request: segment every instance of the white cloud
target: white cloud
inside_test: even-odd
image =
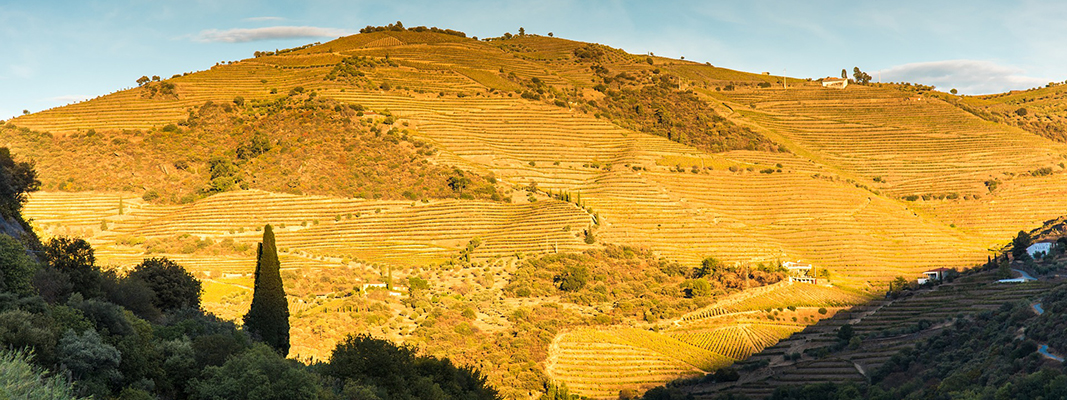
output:
[[[201,31],[197,36],[197,41],[208,42],[216,42],[237,43],[266,40],[323,37],[339,37],[353,34],[343,29],[315,27],[309,26],[276,26],[270,27],[243,29],[233,29],[222,31],[213,29]]]
[[[282,21],[286,19],[286,18],[281,17],[269,16],[263,16],[261,17],[257,17],[245,18],[244,21],[253,22],[278,21]]]
[[[935,86],[940,90],[947,91],[954,88],[965,94],[982,94],[997,93],[1046,85],[1049,79],[1027,76],[1025,70],[1018,67],[998,64],[990,61],[968,60],[945,60],[940,61],[912,63],[896,66],[872,73],[877,80],[880,73],[882,82],[909,82]]]
[[[83,95],[60,95],[62,96],[57,96],[46,99],[53,102],[62,103],[70,103],[83,101],[91,98],[93,96]]]

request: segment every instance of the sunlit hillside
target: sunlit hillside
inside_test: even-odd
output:
[[[45,190],[32,196],[24,212],[42,236],[68,235],[89,238],[102,262],[122,269],[150,256],[166,256],[187,267],[206,283],[204,308],[227,318],[238,318],[248,309],[256,244],[266,223],[274,225],[291,310],[295,356],[323,358],[347,332],[366,332],[416,344],[428,352],[479,366],[507,397],[533,397],[557,381],[586,396],[613,398],[622,390],[642,390],[678,377],[708,372],[744,358],[884,289],[887,281],[939,267],[966,268],[982,262],[1021,229],[1031,229],[1067,210],[1067,146],[1014,124],[980,116],[915,86],[873,85],[831,89],[806,80],[742,72],[699,63],[633,54],[606,46],[532,35],[486,40],[411,30],[364,33],[292,51],[272,52],[7,121],[0,131],[3,145],[36,162]],[[622,309],[604,275],[590,274],[586,296],[562,287],[532,294],[505,289],[516,273],[558,254],[582,252],[595,261],[659,280],[646,290],[664,298]],[[828,274],[832,287],[782,281],[764,289],[726,285],[697,295],[683,287],[695,280],[690,272],[710,256],[739,272],[800,259]],[[614,255],[616,245],[648,250],[648,256]],[[1063,105],[1045,98],[1049,110]]]

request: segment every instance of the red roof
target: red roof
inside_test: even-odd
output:
[[[823,81],[843,81],[847,79],[842,78],[826,77],[828,78],[824,78]]]

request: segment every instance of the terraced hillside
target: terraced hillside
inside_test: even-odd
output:
[[[389,31],[355,35],[303,49],[255,57],[7,121],[0,129],[5,146],[36,159],[48,192],[33,195],[25,211],[43,235],[81,235],[95,244],[100,260],[125,268],[148,256],[165,255],[198,272],[207,285],[206,307],[226,317],[240,316],[248,306],[253,247],[265,222],[275,225],[294,319],[294,353],[321,357],[345,332],[366,331],[424,346],[430,352],[481,366],[509,397],[535,397],[547,375],[591,396],[613,397],[623,388],[646,388],[678,376],[697,374],[746,357],[826,316],[816,311],[852,305],[896,276],[910,277],[930,267],[972,267],[1022,229],[1035,227],[1067,210],[1067,180],[1062,179],[1067,146],[901,86],[854,86],[839,91],[792,79],[788,90],[779,89],[779,77],[746,73],[692,62],[629,54],[611,47],[530,35],[479,41],[439,32]],[[616,318],[611,306],[580,299],[561,303],[558,293],[507,299],[501,295],[519,264],[531,257],[599,248],[604,244],[637,246],[689,270],[709,256],[741,268],[802,259],[829,273],[835,289],[775,287],[724,299],[721,292],[685,304],[717,304],[648,333],[658,323],[630,315]],[[604,370],[654,361],[656,377],[604,381]],[[601,366],[578,349],[592,345],[619,354],[616,360]],[[697,360],[671,353],[685,346]],[[197,145],[175,149],[182,137]],[[529,330],[530,317],[545,325]],[[684,343],[664,351],[662,343]]]
[[[1053,281],[1038,281],[1021,284],[1008,284],[996,283],[992,273],[982,273],[935,287],[923,289],[906,298],[878,300],[837,313],[833,318],[823,320],[747,359],[738,368],[744,370],[739,381],[693,385],[688,389],[698,398],[712,399],[725,393],[743,394],[751,398],[766,398],[779,386],[799,386],[824,382],[845,383],[851,382],[860,383],[868,382],[872,374],[899,352],[937,334],[956,319],[971,318],[975,314],[1000,308],[1006,303],[1029,302],[1039,299],[1059,284]],[[818,351],[822,348],[828,349],[839,341],[838,332],[843,325],[850,325],[857,339],[855,345],[828,352]]]
[[[427,203],[298,196],[255,191],[242,191],[216,195],[186,206],[158,206],[129,195],[48,192],[34,193],[24,212],[39,232],[45,236],[68,235],[87,237],[94,246],[100,263],[121,268],[135,265],[146,257],[164,255],[184,265],[206,281],[205,308],[225,318],[240,318],[249,300],[255,261],[254,249],[264,224],[273,223],[292,307],[327,297],[345,299],[359,292],[363,283],[385,282],[389,277],[400,283],[415,271],[451,261],[474,239],[481,243],[469,254],[473,260],[493,260],[527,254],[580,251],[589,246],[564,227],[573,227],[577,232],[591,225],[591,216],[571,204],[547,199],[533,203],[508,204],[480,201],[435,201]],[[294,350],[301,357],[324,357],[346,331],[324,336],[293,336]],[[311,316],[294,322],[295,327],[316,325],[325,315]],[[442,286],[452,278],[440,276]]]
[[[830,317],[846,307],[864,302],[868,296],[836,288],[800,283],[782,282],[728,296],[708,306],[648,330],[629,327],[607,329],[585,328],[566,331],[556,336],[550,348],[546,368],[549,377],[565,383],[576,394],[593,398],[611,398],[623,391],[641,392],[662,382],[697,376],[723,368],[744,359],[822,319]]]
[[[764,91],[723,96],[730,101],[747,105],[753,109],[740,112],[768,129],[778,132],[806,150],[821,155],[824,161],[852,173],[870,186],[896,196],[915,194],[932,194],[983,195],[988,192],[982,183],[991,177],[1007,173],[1022,174],[1045,167],[1058,166],[1067,148],[1035,136],[1023,134],[1020,130],[982,120],[936,98],[906,93],[893,89],[860,87],[850,92],[799,87],[791,91]]]
[[[941,97],[965,110],[985,119],[1019,127],[1036,134],[1061,142],[1067,142],[1067,105],[1064,101],[1067,97],[1067,82],[1053,82],[1044,87],[983,96],[950,96],[942,94]]]
[[[712,95],[737,111],[735,117],[761,127],[767,135],[777,136],[798,153],[835,170],[868,190],[899,200],[924,216],[976,236],[991,246],[1023,227],[1033,227],[1058,215],[1065,205],[1062,201],[1067,146],[1008,125],[982,119],[934,96],[890,86],[859,87],[843,90],[828,90],[815,86],[795,86],[793,90],[768,90],[717,92]]]

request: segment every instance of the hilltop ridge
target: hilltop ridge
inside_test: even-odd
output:
[[[566,368],[545,368],[551,344],[621,334],[610,346],[618,350],[645,339],[622,327],[657,328],[657,314],[679,318],[697,303],[681,302],[666,312],[649,303],[612,318],[616,304],[596,294],[577,298],[554,286],[529,297],[505,290],[512,275],[540,257],[602,249],[605,245],[634,246],[688,271],[711,256],[744,273],[788,260],[805,260],[826,271],[843,293],[813,294],[796,287],[781,292],[817,299],[806,307],[852,304],[898,276],[909,278],[928,268],[977,266],[1018,231],[1035,227],[1067,210],[1067,145],[1022,125],[980,116],[966,98],[957,102],[916,86],[869,84],[832,89],[810,80],[742,72],[695,62],[628,53],[608,46],[530,34],[482,40],[431,31],[383,30],[219,65],[80,103],[15,118],[0,127],[0,136],[13,151],[37,162],[44,191],[33,196],[25,211],[42,235],[78,235],[92,240],[100,260],[122,268],[150,253],[175,256],[209,282],[204,306],[227,317],[247,306],[247,246],[256,236],[249,221],[277,223],[285,283],[299,286],[293,352],[318,357],[340,337],[330,324],[350,324],[380,335],[419,343],[433,353],[480,365],[509,397],[546,390],[541,381],[571,377],[582,356],[566,359]],[[703,345],[735,356],[748,354],[823,317],[803,309],[795,312],[804,322],[717,333],[760,343],[740,350]],[[530,332],[520,344],[504,333],[522,331],[520,314],[607,329],[585,336],[553,327]],[[647,348],[627,353],[636,364],[651,357],[666,365],[662,379],[693,372],[692,365]],[[395,295],[367,292],[365,284],[419,280],[429,288]],[[691,297],[680,282],[703,279],[675,275],[666,296]],[[672,339],[701,340],[702,332],[672,332]],[[620,383],[620,389],[653,387],[661,381]],[[702,301],[720,300],[725,291],[707,293]],[[515,347],[479,348],[478,340]],[[614,290],[594,275],[603,291]]]

